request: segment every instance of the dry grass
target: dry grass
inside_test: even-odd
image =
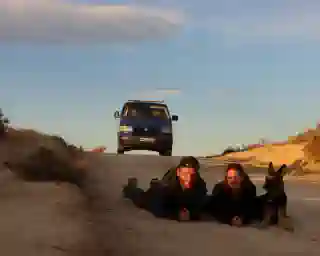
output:
[[[293,136],[289,137],[288,142],[294,144],[300,144],[304,143],[305,145],[303,151],[306,159],[311,162],[319,162],[320,160],[320,127],[318,126],[317,128],[313,129],[309,129],[307,130],[303,133],[296,136]]]
[[[227,159],[234,159],[246,161],[254,163],[268,163],[271,161],[276,165],[286,164],[288,165],[292,164],[295,160],[304,158],[303,147],[305,146],[301,145],[267,145],[260,148],[253,149],[249,151],[245,152],[232,153],[226,156]]]
[[[320,136],[316,135],[314,135],[309,141],[304,148],[304,153],[307,159],[309,159],[313,162],[319,162],[320,160]]]
[[[85,158],[85,152],[73,145],[69,144],[62,138],[58,136],[42,134],[32,130],[20,130],[10,129],[5,137],[3,137],[0,143],[0,159],[5,166],[7,167],[19,177],[29,181],[56,181],[69,182],[81,186],[85,178],[86,170],[84,156]]]
[[[284,163],[291,166],[291,168],[295,173],[304,174],[318,174],[320,171],[320,125],[316,129],[309,129],[302,133],[296,136],[289,136],[286,142],[274,144],[267,144],[262,147],[248,150],[247,152],[231,153],[226,156],[218,157],[218,159],[227,160],[239,161],[254,165],[255,166],[266,165],[269,161],[273,161],[275,165],[280,165]]]
[[[288,139],[288,143],[294,144],[298,144],[305,143],[309,142],[313,137],[314,136],[318,134],[319,136],[319,130],[317,129],[309,129],[305,131],[305,132],[295,136],[289,136]]]

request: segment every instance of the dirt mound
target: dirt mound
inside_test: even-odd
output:
[[[27,129],[14,129],[9,127],[0,112],[0,194],[1,204],[3,208],[0,215],[0,223],[2,230],[0,234],[0,246],[5,255],[83,255],[87,255],[89,251],[94,251],[96,244],[94,239],[90,233],[91,225],[88,221],[88,198],[85,183],[90,163],[95,162],[90,159],[95,155],[84,152],[82,148],[68,143],[61,137],[56,135],[50,135]],[[25,182],[27,181],[51,181],[49,182]],[[11,246],[16,244],[19,246]]]
[[[1,138],[0,145],[0,160],[2,164],[23,179],[31,181],[60,181],[73,183],[79,186],[81,186],[85,177],[86,169],[84,157],[85,156],[85,152],[73,145],[69,144],[61,137],[54,135],[48,135],[31,130],[21,130],[9,129],[5,136]]]
[[[1,177],[0,198],[1,207],[0,218],[0,245],[3,255],[17,256],[18,255],[29,256],[44,255],[42,256],[65,255],[80,255],[82,249],[91,248],[91,234],[88,232],[90,227],[87,223],[87,214],[84,210],[86,205],[85,199],[75,186],[64,183],[58,186],[52,182],[48,183],[43,183],[27,182],[18,179],[8,172],[0,174],[10,176],[2,183],[4,177]]]
[[[308,159],[315,163],[320,161],[320,136],[315,135],[310,139],[304,148],[304,153],[307,159]]]
[[[288,142],[294,144],[305,144],[303,151],[305,155],[305,158],[307,161],[315,163],[320,161],[320,125],[318,124],[316,128],[312,129],[308,129],[304,132],[296,136],[292,136],[288,138]]]
[[[287,164],[291,164],[299,161],[303,161],[303,166],[299,166],[306,171],[314,170],[319,171],[320,169],[320,124],[315,128],[308,129],[301,133],[295,136],[289,136],[287,141],[279,143],[268,144],[255,148],[249,150],[245,152],[233,153],[229,153],[224,159],[237,159],[237,161],[250,158],[250,162],[259,163],[267,163],[268,161],[272,161],[276,164],[286,163]]]
[[[298,159],[304,159],[303,145],[266,145],[266,146],[254,149],[245,152],[231,153],[221,159],[234,159],[246,161],[258,164],[267,164],[271,161],[276,165],[286,164],[289,165]]]
[[[318,128],[314,129],[308,129],[304,132],[294,136],[289,136],[288,139],[288,143],[295,144],[307,143],[308,142],[315,136],[318,135],[319,137],[320,133],[320,129]]]

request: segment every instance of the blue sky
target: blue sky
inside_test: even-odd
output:
[[[111,152],[116,150],[116,139],[117,123],[113,118],[113,112],[122,105],[125,100],[136,98],[165,99],[173,113],[178,114],[180,119],[174,126],[175,138],[174,155],[201,155],[219,152],[229,144],[254,143],[261,137],[277,140],[314,125],[319,120],[316,109],[320,109],[319,63],[320,51],[319,43],[320,35],[320,1],[274,0],[267,1],[245,0],[226,0],[222,1],[210,0],[195,1],[187,0],[90,1],[16,0],[0,0],[0,71],[1,107],[15,125],[63,135],[68,141],[88,147],[105,144]],[[159,89],[178,89],[179,93],[160,93]]]

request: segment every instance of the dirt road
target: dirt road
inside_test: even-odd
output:
[[[251,228],[237,229],[208,222],[198,223],[180,223],[156,219],[149,214],[133,207],[131,203],[121,198],[121,187],[131,175],[138,177],[143,187],[147,186],[151,178],[161,175],[165,169],[178,162],[179,158],[175,157],[141,156],[132,155],[116,156],[109,155],[100,158],[97,169],[91,173],[90,182],[93,193],[96,199],[97,215],[94,221],[101,251],[114,253],[110,255],[146,255],[150,256],[171,255],[199,255],[206,256],[215,253],[227,255],[242,255],[249,253],[248,255],[292,255],[293,251],[297,255],[320,255],[320,224],[319,220],[320,212],[319,202],[320,192],[318,185],[308,185],[295,182],[287,182],[288,194],[292,197],[290,211],[296,220],[296,226],[297,230],[295,234],[288,234],[276,229],[262,231]],[[224,168],[220,166],[212,169],[203,168],[205,180],[212,186],[222,175]],[[254,170],[248,171],[254,176]],[[231,245],[232,238],[235,243]]]
[[[13,174],[3,169],[0,173],[0,202],[1,206],[0,217],[0,249],[1,255],[12,256],[38,256],[78,255],[85,246],[91,241],[90,237],[86,231],[87,227],[85,206],[85,202],[78,188],[74,186],[66,184],[58,185],[54,183],[34,183],[26,182],[16,179]]]
[[[320,200],[320,189],[316,184],[310,185],[287,181],[287,190],[290,198],[290,211],[296,221],[296,232],[292,235],[273,228],[266,231],[262,231],[251,228],[238,229],[210,222],[194,223],[179,223],[172,221],[156,219],[148,213],[137,209],[121,197],[121,188],[129,176],[137,176],[143,188],[147,186],[151,178],[159,176],[168,168],[180,160],[176,157],[169,157],[126,155],[121,156],[109,155],[101,155],[95,159],[89,174],[86,187],[83,193],[87,197],[86,201],[75,187],[67,186],[59,188],[52,184],[26,184],[10,183],[10,190],[1,185],[0,198],[2,209],[0,213],[0,247],[4,255],[51,255],[136,255],[143,256],[200,255],[204,256],[216,254],[221,255],[258,255],[320,255]],[[223,166],[202,169],[210,190],[215,182],[222,176]],[[254,176],[254,170],[249,170],[250,174]]]

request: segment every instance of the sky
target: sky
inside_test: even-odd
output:
[[[320,75],[319,71],[320,51],[320,2],[316,0],[198,0],[91,0],[0,0],[0,100],[4,113],[9,116],[14,126],[35,129],[44,132],[59,134],[70,142],[88,148],[104,144],[110,152],[116,152],[118,123],[112,115],[127,99],[163,99],[169,106],[171,113],[179,115],[179,121],[174,124],[174,155],[205,155],[219,152],[229,145],[255,143],[262,137],[271,140],[282,140],[308,127],[314,127],[319,118]]]

